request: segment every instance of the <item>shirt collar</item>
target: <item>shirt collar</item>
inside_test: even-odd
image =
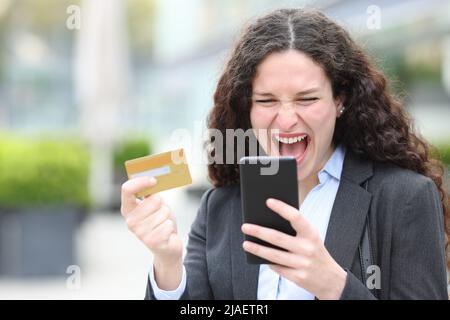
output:
[[[327,180],[328,177],[333,177],[339,181],[340,181],[345,155],[346,150],[344,145],[340,144],[335,150],[330,158],[325,165],[319,172],[318,176],[320,183],[322,183]]]

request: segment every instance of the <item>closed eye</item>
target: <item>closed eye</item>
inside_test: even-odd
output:
[[[319,99],[316,97],[312,97],[310,98],[305,98],[299,99],[296,101],[315,101]]]
[[[301,98],[297,99],[297,103],[302,106],[307,106],[311,105],[320,99],[317,97],[304,97],[306,98]]]
[[[267,99],[265,100],[254,100],[258,103],[272,103],[276,101],[271,99]]]
[[[260,103],[267,103],[276,102],[276,100],[268,99],[264,100],[255,100],[255,102]],[[312,98],[307,98],[297,99],[297,101],[314,101],[319,99],[315,97],[310,97]]]
[[[296,99],[296,101],[298,104],[307,106],[312,104],[320,98],[316,97],[306,97],[304,98],[300,98]],[[259,100],[255,100],[255,103],[268,106],[274,106],[277,104],[278,100],[274,99],[257,99]]]

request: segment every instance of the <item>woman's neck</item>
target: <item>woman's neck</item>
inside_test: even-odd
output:
[[[299,204],[301,207],[301,205],[309,192],[317,185],[319,184],[319,181],[317,173],[311,175],[307,178],[299,182],[298,188],[299,192]]]
[[[299,199],[299,206],[302,206],[301,205],[308,194],[313,188],[319,184],[319,180],[318,175],[319,171],[324,167],[327,162],[331,157],[335,149],[336,148],[332,145],[331,145],[322,161],[313,171],[314,172],[304,179],[298,181]]]

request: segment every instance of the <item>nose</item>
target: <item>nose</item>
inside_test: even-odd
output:
[[[284,105],[279,109],[276,120],[276,123],[279,129],[283,131],[288,131],[296,125],[298,121],[298,118],[294,107],[289,107],[291,106]]]

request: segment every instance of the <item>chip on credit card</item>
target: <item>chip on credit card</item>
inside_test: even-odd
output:
[[[162,153],[138,158],[126,161],[125,164],[126,171],[129,179],[146,176],[151,177],[155,177],[157,180],[157,184],[136,194],[137,197],[143,197],[162,191],[186,185],[191,184],[192,180],[187,163],[185,153],[183,149],[179,149]]]

